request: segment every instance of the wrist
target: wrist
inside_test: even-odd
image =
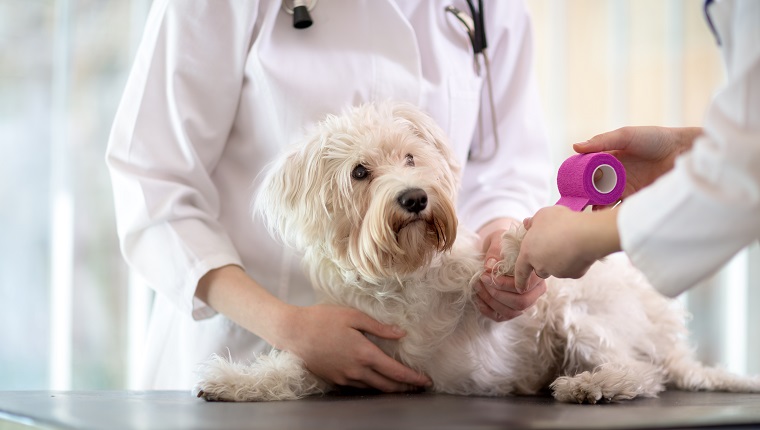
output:
[[[280,300],[253,280],[241,267],[234,265],[228,265],[210,271],[200,279],[196,291],[196,297],[208,304],[212,308],[244,328],[260,337],[272,345],[280,344],[286,334],[290,315],[295,307]]]
[[[586,217],[587,221],[587,236],[594,239],[587,242],[591,247],[590,255],[595,261],[621,250],[619,234],[617,223],[618,206],[616,208],[592,212]]]
[[[303,336],[303,327],[300,323],[305,319],[305,314],[307,307],[293,305],[285,302],[280,301],[276,308],[271,314],[269,322],[270,328],[268,342],[278,349],[293,351],[297,349],[297,345],[300,343],[299,338]]]

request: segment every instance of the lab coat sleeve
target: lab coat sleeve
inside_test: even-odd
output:
[[[746,1],[733,3],[715,4],[725,8],[726,26],[719,28],[727,74],[727,84],[716,95],[707,112],[703,136],[696,140],[691,151],[678,159],[673,170],[652,185],[633,196],[621,205],[618,222],[622,246],[633,262],[659,291],[668,296],[677,295],[715,272],[740,250],[760,237],[760,25],[760,2]],[[722,21],[718,12],[716,25]]]
[[[198,281],[208,270],[230,264],[241,264],[240,258],[225,230],[217,220],[221,210],[218,193],[212,179],[215,166],[222,152],[233,121],[243,80],[244,63],[248,51],[257,2],[156,0],[147,19],[145,31],[114,122],[106,156],[112,179],[121,249],[131,268],[159,293],[164,295],[183,312],[197,319],[212,316],[214,312],[194,296]]]
[[[521,221],[549,203],[551,180],[551,162],[547,137],[536,82],[533,73],[533,46],[531,21],[523,2],[504,2],[490,2],[486,25],[496,115],[498,126],[499,143],[496,154],[487,161],[471,161],[465,165],[460,203],[460,216],[465,225],[476,230],[495,218],[510,217]],[[476,131],[474,146],[483,145],[484,151],[494,147],[487,84],[483,83],[481,116],[483,123],[482,140]]]

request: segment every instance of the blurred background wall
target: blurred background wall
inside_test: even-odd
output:
[[[131,387],[133,357],[139,355],[152,293],[131,278],[121,258],[116,237],[110,183],[103,157],[112,121],[151,0],[0,0],[0,253],[0,389],[114,389]],[[624,125],[699,125],[709,100],[724,78],[718,49],[703,17],[701,0],[526,0],[534,19],[536,64],[556,166],[572,153],[571,144]],[[694,342],[702,359],[742,373],[760,373],[760,319],[750,310],[760,306],[760,252],[755,245],[735,258],[725,270],[682,297],[695,316],[691,322]]]

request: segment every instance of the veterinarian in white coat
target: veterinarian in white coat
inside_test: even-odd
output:
[[[727,83],[715,96],[707,111],[704,127],[675,129],[651,127],[630,127],[597,136],[576,148],[579,152],[613,151],[625,165],[632,182],[623,202],[617,209],[578,214],[559,207],[542,208],[527,224],[531,227],[524,240],[518,261],[516,281],[519,286],[530,271],[534,269],[543,276],[580,277],[593,261],[615,251],[623,250],[659,291],[668,296],[675,296],[712,274],[743,248],[760,238],[760,2],[753,0],[707,2],[707,14],[721,48],[727,72]]]
[[[523,219],[548,202],[551,175],[547,143],[531,67],[531,26],[523,3],[515,1],[487,2],[484,12],[497,124],[491,124],[482,68],[475,70],[471,43],[460,22],[444,10],[450,1],[373,0],[359,1],[320,0],[311,12],[314,23],[309,29],[294,29],[292,17],[282,10],[280,1],[195,0],[191,1],[155,0],[115,119],[106,157],[112,178],[121,248],[131,268],[157,292],[151,315],[143,375],[143,388],[188,389],[193,386],[195,366],[215,353],[243,362],[272,345],[298,353],[313,372],[335,383],[397,391],[427,384],[429,380],[391,359],[364,338],[362,331],[388,338],[400,338],[403,334],[353,310],[315,306],[315,296],[299,265],[299,257],[272,239],[259,219],[252,219],[250,207],[258,175],[276,153],[297,140],[307,126],[350,105],[393,98],[413,102],[428,112],[448,134],[459,161],[465,166],[459,207],[461,222],[491,238],[514,219]],[[469,152],[488,155],[484,161],[467,162]],[[464,1],[453,1],[460,10],[468,10]],[[497,129],[500,143],[495,146],[493,131]],[[483,309],[496,319],[495,309]]]

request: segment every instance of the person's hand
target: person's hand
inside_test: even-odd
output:
[[[525,220],[524,225],[527,230],[522,242],[515,269],[515,286],[518,290],[532,283],[530,279],[535,275],[541,278],[552,276],[564,278],[578,278],[584,275],[595,261],[613,252],[621,250],[616,221],[617,209],[612,209],[590,213],[574,212],[563,206],[558,205],[541,209],[531,218]]]
[[[402,338],[405,334],[402,330],[379,322],[355,309],[332,305],[318,305],[299,307],[285,303],[255,282],[239,265],[229,265],[210,271],[200,279],[196,293],[198,298],[251,332],[258,335],[277,348],[291,352],[300,357],[310,371],[331,383],[362,388],[372,388],[387,392],[407,391],[428,385],[432,382],[428,377],[405,366],[387,355],[363,334],[370,334],[380,338],[395,340]]]
[[[579,153],[607,152],[614,156],[624,165],[626,172],[626,186],[621,198],[625,198],[654,182],[659,177],[673,168],[676,157],[691,148],[694,139],[702,133],[702,129],[697,127],[672,128],[649,126],[639,126],[635,127],[625,127],[609,132],[597,135],[585,142],[574,144],[573,149]]]
[[[385,392],[399,392],[410,391],[431,385],[431,381],[428,377],[405,366],[387,355],[367,338],[364,333],[371,334],[380,338],[397,340],[406,334],[400,329],[393,326],[382,324],[356,309],[332,305],[314,305],[305,307],[293,307],[294,314],[289,318],[290,324],[285,337],[286,343],[276,347],[290,351],[302,358],[311,372],[328,381],[338,385],[362,388],[372,388]]]
[[[497,229],[488,234],[483,240],[485,272],[474,286],[476,294],[475,301],[478,308],[483,315],[497,322],[505,321],[519,316],[537,301],[540,296],[546,292],[546,285],[544,280],[533,274],[527,282],[527,287],[520,291],[515,288],[515,277],[499,276],[494,276],[492,272],[496,262],[501,259],[501,237],[504,231],[503,229]]]

